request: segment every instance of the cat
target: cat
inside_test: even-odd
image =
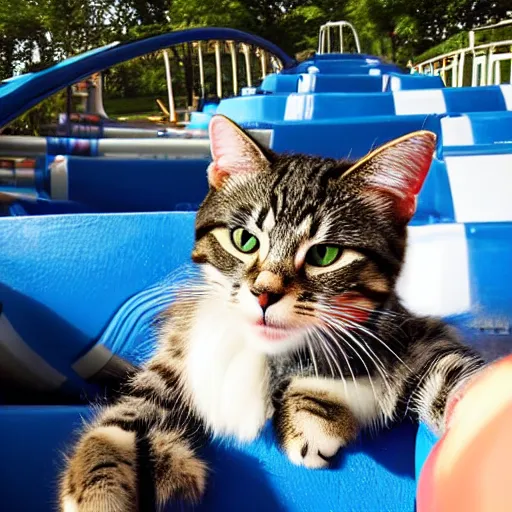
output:
[[[408,224],[415,212],[417,197],[432,161],[436,140],[433,132],[417,131],[388,143],[355,162],[301,155],[277,154],[261,146],[232,121],[218,114],[212,118],[209,129],[212,157],[208,170],[209,191],[196,216],[196,231],[192,259],[201,271],[201,278],[185,286],[161,322],[160,344],[155,354],[132,379],[127,394],[101,410],[74,447],[62,477],[59,503],[63,512],[135,511],[148,491],[160,507],[170,500],[200,501],[206,487],[208,468],[196,449],[211,436],[233,436],[241,441],[253,440],[271,417],[280,446],[292,463],[313,468],[325,468],[340,449],[355,439],[362,428],[377,429],[407,416],[427,423],[435,432],[443,432],[446,402],[456,386],[482,367],[481,358],[458,340],[457,334],[439,319],[413,316],[401,303],[394,288],[405,257]],[[147,473],[138,461],[141,453],[149,454],[151,466]],[[149,492],[140,482],[153,474]]]

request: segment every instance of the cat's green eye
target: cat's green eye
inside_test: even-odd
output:
[[[252,253],[258,250],[259,246],[259,242],[257,238],[244,228],[237,228],[232,231],[232,239],[233,243],[238,250],[244,253]]]
[[[342,253],[342,248],[336,245],[318,244],[310,248],[306,255],[306,262],[311,265],[318,267],[324,267],[328,266],[332,264],[338,260]]]

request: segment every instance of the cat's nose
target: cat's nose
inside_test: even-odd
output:
[[[257,297],[259,305],[264,311],[269,307],[279,301],[284,295],[284,289],[282,277],[275,273],[264,269],[258,276],[251,289],[252,294]]]
[[[257,296],[258,302],[264,312],[267,308],[276,303],[283,297],[284,293],[279,293],[265,292],[258,294],[252,291],[252,293]]]
[[[280,294],[284,286],[283,279],[281,276],[274,272],[268,270],[264,270],[259,273],[253,285],[254,294],[258,295],[264,292],[275,293]]]

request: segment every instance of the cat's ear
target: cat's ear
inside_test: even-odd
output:
[[[208,168],[208,179],[211,186],[217,189],[221,187],[225,180],[232,175],[250,173],[256,173],[268,166],[268,161],[261,149],[241,128],[228,118],[222,115],[216,115],[212,117],[209,126],[209,133],[211,149],[212,161]]]
[[[344,179],[355,180],[358,189],[367,200],[381,210],[390,210],[401,221],[409,222],[416,210],[417,197],[426,177],[431,164],[436,145],[436,135],[428,131],[418,131],[396,139],[380,147],[358,162],[344,174]]]

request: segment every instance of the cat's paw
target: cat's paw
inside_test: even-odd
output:
[[[331,460],[341,448],[356,438],[358,431],[358,422],[348,407],[336,400],[321,389],[315,389],[310,386],[299,385],[292,383],[284,393],[274,412],[274,422],[278,438],[283,449],[293,463],[311,468],[323,468],[329,466]]]
[[[309,468],[323,468],[329,466],[332,459],[352,438],[348,439],[336,433],[334,429],[331,429],[325,420],[308,412],[298,412],[295,416],[295,427],[283,441],[283,447],[290,461],[297,465],[305,466]]]
[[[85,480],[81,482],[78,480],[80,487],[75,487],[73,483],[65,489],[61,494],[60,505],[60,512],[97,512],[101,511],[116,512],[136,512],[137,508],[137,497],[135,492],[130,489],[128,485],[121,482],[117,485],[109,485],[107,482],[96,485],[93,481],[92,485]]]
[[[61,481],[60,496],[60,512],[97,512],[101,511],[116,512],[135,512],[137,508],[137,491],[135,465],[135,435],[131,432],[124,431],[118,427],[99,427],[86,434],[77,446],[75,452],[69,461],[68,466]]]

